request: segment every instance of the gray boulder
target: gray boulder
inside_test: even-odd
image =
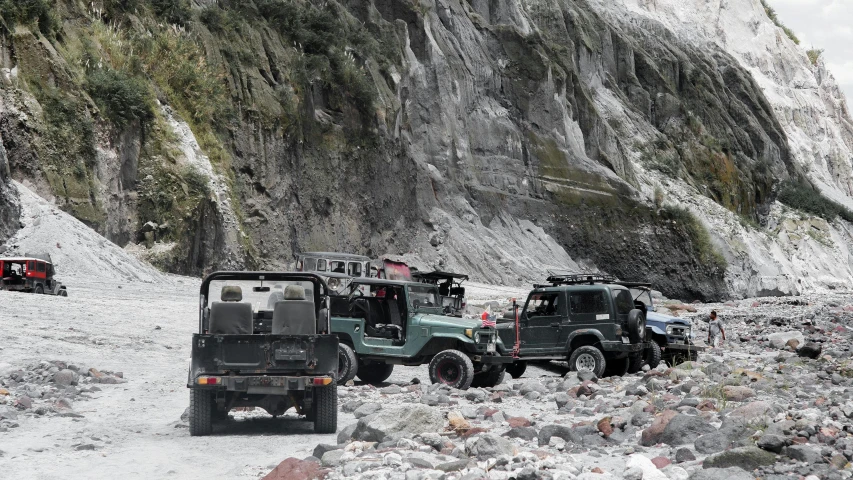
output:
[[[659,440],[659,442],[668,444],[674,446],[689,444],[701,435],[716,432],[716,429],[701,417],[678,414],[667,424]]]
[[[366,403],[359,406],[353,413],[355,418],[360,419],[378,412],[382,409],[382,405],[378,403]]]
[[[736,467],[751,471],[762,466],[775,464],[776,458],[774,454],[753,446],[736,448],[709,456],[703,462],[703,467],[707,469]]]
[[[582,441],[582,437],[570,427],[563,425],[546,425],[539,431],[538,438],[538,443],[540,446],[548,444],[551,437],[560,437],[568,443],[579,443]]]
[[[793,459],[814,465],[819,463],[823,463],[823,458],[819,451],[813,447],[808,445],[793,445],[783,449],[783,455]]]
[[[784,437],[779,435],[768,434],[764,434],[757,442],[757,446],[762,449],[778,454],[780,454],[787,443]]]
[[[445,425],[445,421],[441,412],[422,404],[409,405],[386,408],[376,414],[360,419],[353,433],[353,438],[365,441],[381,441],[387,436],[397,434],[411,436],[426,432],[434,432],[441,431]]]
[[[514,456],[516,451],[516,447],[511,441],[496,435],[485,433],[487,434],[477,435],[468,439],[465,444],[465,450],[467,454],[480,460],[485,460],[491,458],[495,458],[504,455]]]
[[[729,480],[755,480],[755,477],[744,469],[736,467],[730,467],[728,468],[706,468],[702,470],[699,470],[689,477],[689,480],[718,480],[722,479]]]

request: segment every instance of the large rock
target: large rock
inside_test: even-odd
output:
[[[787,443],[785,438],[783,436],[770,434],[764,434],[757,442],[757,446],[762,449],[778,454],[780,454]]]
[[[353,414],[356,419],[360,419],[374,414],[378,412],[382,409],[382,405],[378,403],[365,403],[356,408]]]
[[[822,346],[819,344],[813,342],[809,342],[797,349],[797,356],[804,357],[813,359],[817,359],[820,355],[822,351]]]
[[[324,478],[327,472],[323,469],[315,462],[301,460],[294,458],[288,458],[283,461],[262,479],[265,480],[319,480]]]
[[[823,463],[823,458],[817,449],[809,445],[793,445],[783,449],[782,454],[792,459],[808,463],[812,465],[819,463]]]
[[[755,391],[749,387],[743,386],[736,386],[728,385],[723,387],[722,392],[727,400],[737,402],[744,401],[755,396]]]
[[[408,405],[385,408],[376,414],[360,419],[353,433],[352,437],[360,440],[381,442],[385,437],[394,435],[411,436],[426,432],[437,432],[443,430],[445,421],[440,411],[422,404]]]
[[[703,462],[703,467],[707,469],[736,467],[751,471],[762,466],[775,464],[776,456],[772,453],[753,446],[736,448],[709,456]]]
[[[731,467],[727,468],[708,468],[696,471],[694,474],[689,477],[689,480],[755,480],[755,477],[744,469],[736,467]]]
[[[568,443],[580,443],[582,439],[581,435],[576,432],[570,427],[563,425],[546,425],[539,431],[538,438],[538,443],[540,446],[548,444],[551,437],[560,437]]]
[[[69,386],[73,385],[77,385],[78,381],[78,374],[71,370],[67,369],[63,369],[56,373],[53,378],[54,382],[58,385]]]
[[[651,425],[642,432],[639,443],[644,446],[652,446],[660,442],[662,436],[665,429],[672,419],[679,414],[672,410],[666,410],[654,418]],[[540,434],[540,443],[541,441],[541,432]]]
[[[485,460],[491,458],[495,458],[504,455],[514,456],[516,453],[516,447],[511,441],[496,435],[487,433],[485,434],[477,435],[468,439],[465,444],[465,450],[467,454],[480,460]]]
[[[727,417],[724,421],[722,426],[717,430],[700,436],[695,440],[694,445],[697,452],[704,454],[711,454],[721,452],[731,447],[744,446],[743,442],[747,436],[751,434],[754,430],[749,428],[743,419]]]
[[[657,443],[665,443],[669,445],[675,446],[687,444],[692,442],[701,435],[714,432],[717,430],[702,417],[678,414],[669,421],[659,438]]]
[[[788,331],[786,332],[779,332],[768,335],[768,339],[771,345],[772,346],[777,349],[781,349],[785,348],[788,341],[795,338],[801,346],[805,342],[805,338],[801,332],[797,331]]]

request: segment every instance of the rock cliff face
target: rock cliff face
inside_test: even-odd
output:
[[[5,150],[0,141],[0,242],[11,236],[20,226],[19,218],[20,212],[19,206],[17,200],[17,192],[13,191],[13,187],[9,183],[9,173],[8,162]]]
[[[197,274],[208,268],[282,268],[301,250],[335,249],[372,255],[405,254],[428,266],[467,271],[480,280],[505,283],[541,280],[544,269],[607,271],[626,279],[649,280],[668,295],[707,299],[746,294],[785,294],[851,279],[850,266],[827,261],[834,256],[849,257],[849,225],[838,219],[813,230],[809,219],[774,202],[782,182],[810,180],[829,197],[846,204],[850,192],[849,117],[826,70],[802,64],[805,54],[781,40],[755,0],[741,0],[683,8],[679,2],[537,0],[497,2],[482,0],[326,1],[272,0],[200,2],[133,2],[62,3],[35,14],[1,10],[3,89],[0,99],[0,129],[13,177],[49,198],[118,244],[144,243],[148,257],[168,270]],[[824,126],[815,128],[798,103],[782,101],[786,92],[823,105],[810,114]],[[780,50],[771,56],[745,48],[753,36]],[[799,73],[784,77],[770,75],[793,64]],[[814,93],[794,92],[804,77]],[[796,139],[827,133],[809,145]],[[795,278],[814,273],[805,286]]]

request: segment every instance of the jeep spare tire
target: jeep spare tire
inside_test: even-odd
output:
[[[354,378],[358,372],[358,361],[355,352],[347,344],[339,343],[338,349],[339,351],[338,374],[336,378],[336,383],[339,385],[343,385]]]
[[[475,375],[474,367],[472,361],[464,354],[457,350],[450,349],[441,352],[434,356],[429,365],[429,373],[431,382],[443,384],[461,390],[465,390],[470,387]]]
[[[359,360],[358,364],[356,376],[363,381],[370,384],[378,384],[386,380],[392,374],[394,366],[393,364],[378,363],[364,363]]]
[[[628,333],[631,344],[643,343],[645,339],[645,316],[641,310],[637,309],[634,309],[630,311],[628,318]]]
[[[591,346],[581,346],[573,351],[569,358],[569,366],[572,371],[586,371],[591,372],[601,379],[603,377],[606,367],[606,361],[604,355],[598,348]]]

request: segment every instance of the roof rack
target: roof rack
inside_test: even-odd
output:
[[[619,282],[615,276],[604,274],[568,274],[566,275],[549,275],[546,280],[550,285],[549,286],[593,284],[600,284],[605,283],[607,284]]]

